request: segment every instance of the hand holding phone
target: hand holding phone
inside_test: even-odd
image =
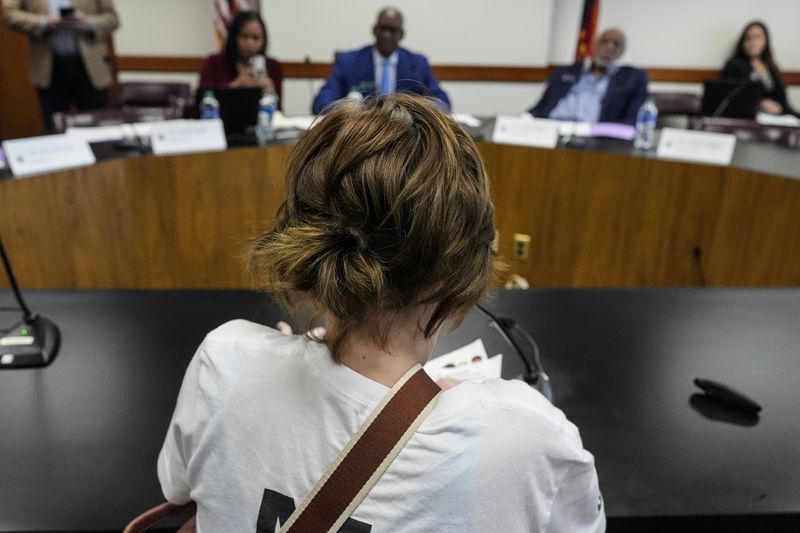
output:
[[[255,76],[258,77],[267,74],[266,59],[263,55],[256,55],[249,58],[249,64],[252,69]]]

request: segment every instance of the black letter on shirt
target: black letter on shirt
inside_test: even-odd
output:
[[[281,525],[286,523],[295,509],[294,501],[291,498],[269,489],[265,489],[263,494],[257,522],[256,533],[276,533],[279,521]],[[361,522],[352,518],[348,518],[339,531],[339,533],[370,533],[372,525]]]

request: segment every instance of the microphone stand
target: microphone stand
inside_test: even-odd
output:
[[[313,73],[312,62],[309,54],[304,55],[304,62],[306,73],[310,98],[313,103],[315,97],[315,93],[313,85]]]
[[[60,333],[56,325],[50,320],[29,309],[20,292],[11,266],[0,238],[0,254],[11,289],[23,314],[21,322],[16,324],[9,329],[0,333],[0,370],[8,368],[41,367],[49,365],[57,354],[60,342]]]
[[[747,85],[745,83],[741,83],[728,93],[715,110],[712,114],[710,118],[716,118],[720,117],[723,112],[729,107],[734,97],[738,95]]]
[[[551,404],[555,405],[553,390],[550,378],[545,371],[541,360],[538,346],[532,336],[513,319],[503,317],[499,318],[487,309],[478,304],[476,308],[489,318],[489,325],[495,328],[508,345],[512,347],[522,361],[526,372],[521,376],[522,380],[540,392]],[[533,351],[533,356],[532,360],[522,349],[516,341],[512,333],[514,330],[519,331]]]

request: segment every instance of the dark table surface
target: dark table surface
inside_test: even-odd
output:
[[[800,149],[770,143],[739,140],[736,145],[731,166],[777,176],[800,179]],[[563,149],[573,149],[612,153],[633,157],[656,158],[655,149],[649,151],[633,148],[631,141],[603,138],[574,138],[570,140],[561,139],[559,147]],[[125,157],[139,157],[143,155],[151,155],[148,148],[129,142],[112,142],[91,143],[91,147],[98,162]],[[466,128],[473,137],[480,140],[491,140],[495,118],[484,118],[480,127],[470,127]],[[274,141],[269,144],[291,144],[300,136],[300,131],[285,131],[285,137]],[[229,149],[235,149],[239,146],[251,146],[256,143],[240,140],[229,144]],[[0,170],[0,179],[12,177],[11,170],[7,167]]]
[[[800,149],[775,143],[737,140],[732,160],[730,167],[764,173],[776,176],[800,179]],[[656,149],[646,150],[635,148],[631,141],[599,137],[575,137],[569,138],[561,137],[559,141],[559,148],[583,150],[645,158],[656,158]],[[495,121],[495,118],[484,118],[479,128],[469,128],[470,133],[476,138],[487,141],[491,139]],[[656,132],[655,147],[660,136],[660,129]]]
[[[487,306],[498,314],[516,318],[538,341],[547,371],[553,379],[557,403],[580,429],[586,448],[595,455],[611,531],[701,530],[800,531],[800,302],[800,289],[552,289],[524,291],[499,291]],[[0,370],[0,531],[82,531],[119,530],[131,517],[162,500],[154,467],[187,362],[206,332],[228,319],[244,318],[270,324],[285,316],[265,295],[241,291],[29,291],[29,305],[57,322],[64,338],[59,355],[48,369]],[[697,376],[719,380],[738,388],[764,405],[760,418],[751,418],[702,401],[691,381]],[[504,374],[511,378],[523,367],[480,315],[472,314],[456,332],[441,339],[437,354],[482,336],[490,353],[505,352]],[[0,307],[13,304],[9,291],[0,292]],[[2,327],[9,326],[17,315],[3,312]]]

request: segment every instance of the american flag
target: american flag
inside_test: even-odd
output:
[[[224,47],[225,42],[227,38],[227,30],[233,17],[240,11],[258,11],[258,0],[212,0],[214,10],[213,21],[213,25],[216,37],[220,48]]]
[[[584,0],[584,4],[576,51],[576,62],[581,62],[587,57],[592,56],[598,15],[600,4],[600,0]]]

